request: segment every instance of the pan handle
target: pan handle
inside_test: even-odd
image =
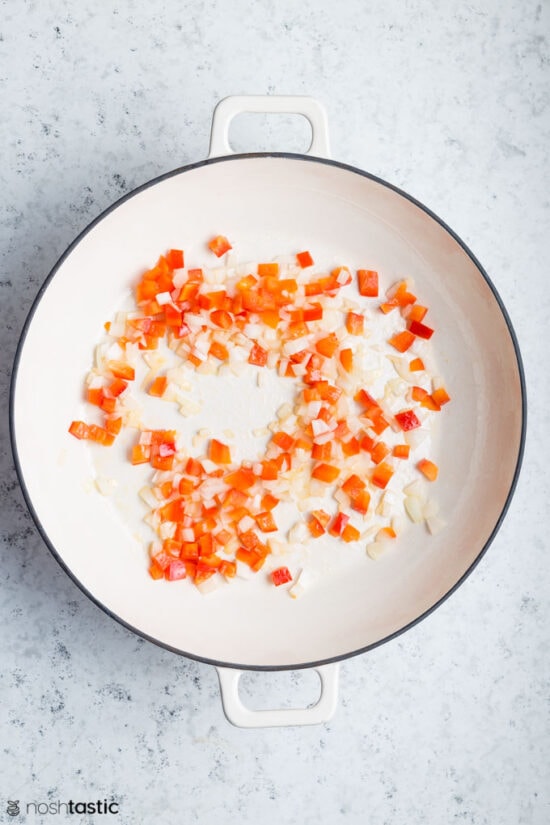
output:
[[[327,115],[325,109],[315,98],[305,96],[242,95],[244,96],[230,96],[223,99],[216,106],[213,115],[210,141],[209,158],[233,154],[228,138],[230,123],[238,115],[242,113],[290,113],[303,115],[309,121],[312,131],[312,140],[307,153],[320,157],[330,157]]]
[[[239,693],[239,681],[244,671],[231,668],[217,667],[220,686],[223,709],[228,721],[237,727],[253,728],[312,725],[330,721],[336,709],[338,697],[339,667],[337,662],[314,668],[320,678],[321,688],[319,699],[313,706],[306,708],[251,710],[242,703]]]

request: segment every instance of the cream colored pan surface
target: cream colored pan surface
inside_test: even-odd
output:
[[[142,634],[177,651],[217,663],[267,668],[301,666],[345,656],[376,644],[411,624],[444,598],[475,563],[499,524],[515,482],[523,440],[524,400],[519,355],[507,316],[478,263],[453,233],[422,207],[385,183],[343,165],[298,155],[247,155],[215,160],[180,170],[133,193],[97,220],[73,245],[53,271],[33,309],[19,349],[12,396],[12,432],[18,467],[25,494],[44,537],[67,571],[92,598],[116,618]],[[367,266],[395,278],[405,275],[414,278],[416,291],[430,307],[430,318],[437,330],[437,354],[453,403],[447,408],[436,455],[441,470],[437,496],[448,527],[435,537],[413,527],[400,538],[398,548],[375,562],[358,556],[294,601],[261,581],[237,582],[205,597],[184,582],[171,584],[149,580],[133,532],[132,519],[139,517],[130,502],[126,513],[92,489],[93,449],[69,437],[66,426],[78,411],[84,378],[103,324],[123,302],[140,272],[166,248],[183,246],[190,261],[204,256],[204,240],[219,231],[229,236],[243,259],[253,261],[310,247],[320,260],[344,260],[351,266]],[[260,404],[255,386],[243,379],[225,388],[218,404],[210,404],[208,420],[247,424]]]

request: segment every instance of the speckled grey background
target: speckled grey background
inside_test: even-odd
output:
[[[0,821],[61,822],[65,815],[7,817],[7,799],[42,802],[117,797],[121,812],[117,817],[70,817],[71,821],[138,823],[285,823],[545,825],[550,819],[548,467],[548,317],[550,88],[549,55],[550,5],[526,0],[452,2],[329,0],[138,3],[127,0],[117,3],[3,0],[0,4],[0,133],[1,459],[1,515]],[[178,658],[132,636],[91,604],[57,566],[27,515],[12,466],[7,430],[7,388],[17,337],[38,287],[73,237],[118,196],[159,173],[206,156],[211,109],[227,93],[310,93],[324,102],[329,113],[334,156],[395,182],[434,209],[464,238],[487,268],[509,309],[522,346],[530,393],[530,426],[524,469],[511,510],[493,547],[465,585],[430,618],[398,640],[343,665],[340,708],[329,726],[243,732],[225,723],[213,668]],[[233,136],[237,149],[280,148],[300,151],[307,143],[304,127],[249,119],[237,124]],[[313,674],[251,675],[244,687],[250,703],[265,706],[285,696],[304,704],[316,693]]]

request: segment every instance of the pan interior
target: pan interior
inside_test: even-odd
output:
[[[493,532],[512,486],[521,440],[522,418],[521,380],[511,333],[495,296],[473,260],[443,226],[420,207],[382,183],[342,167],[294,157],[254,156],[224,160],[184,170],[138,191],[99,220],[62,261],[38,303],[20,353],[13,403],[13,429],[22,480],[42,529],[65,566],[94,599],[134,629],[191,656],[247,666],[294,666],[341,656],[374,644],[409,624],[440,600],[472,565]],[[434,538],[416,526],[405,533],[398,548],[375,562],[363,557],[329,576],[296,601],[271,587],[240,581],[205,597],[183,583],[172,585],[150,581],[145,571],[143,553],[119,511],[93,489],[91,451],[67,435],[67,424],[78,412],[82,387],[103,324],[122,303],[139,274],[167,247],[183,247],[189,260],[204,260],[204,240],[220,232],[230,237],[242,260],[257,260],[310,248],[319,260],[379,270],[389,280],[411,276],[437,330],[437,354],[453,403],[447,408],[437,458],[441,470],[436,494],[448,527]],[[245,385],[223,401],[226,408],[246,396]]]

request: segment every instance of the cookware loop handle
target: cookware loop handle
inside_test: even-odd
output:
[[[339,667],[337,663],[314,667],[320,679],[321,689],[319,700],[313,706],[306,708],[251,710],[242,703],[239,693],[239,681],[244,671],[231,668],[217,667],[220,686],[223,709],[228,721],[237,727],[248,728],[256,728],[286,726],[299,726],[317,724],[330,721],[336,709],[338,697]]]
[[[244,113],[270,113],[299,114],[304,116],[309,121],[312,131],[312,140],[307,153],[315,156],[324,157],[330,157],[327,115],[325,109],[316,99],[306,96],[280,96],[258,95],[245,95],[243,96],[230,96],[223,99],[217,104],[213,114],[209,154],[209,158],[233,154],[229,141],[229,128],[232,120],[238,115]]]

